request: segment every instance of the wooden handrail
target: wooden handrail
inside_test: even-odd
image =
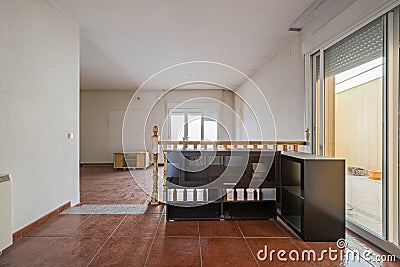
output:
[[[191,144],[216,144],[220,145],[227,144],[225,145],[234,144],[247,144],[251,145],[258,144],[263,144],[274,145],[272,144],[283,145],[285,144],[290,145],[296,145],[294,144],[301,145],[305,145],[308,143],[305,141],[222,141],[179,141],[163,140],[159,140],[158,143],[161,144],[184,144],[182,143]]]
[[[270,148],[276,150],[280,150],[287,151],[289,150],[298,151],[298,147],[302,145],[307,145],[307,142],[303,141],[177,141],[163,140],[159,140],[157,144],[161,145],[163,150],[170,148],[176,148],[181,145],[184,148],[188,148],[189,146],[193,146],[193,148],[208,148],[208,146],[212,146],[214,148],[241,148],[239,147],[245,148],[249,148],[249,146],[255,148]]]

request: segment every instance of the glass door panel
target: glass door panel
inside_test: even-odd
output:
[[[184,129],[185,121],[185,117],[183,111],[182,113],[178,112],[175,112],[171,114],[170,123],[170,139],[173,140],[183,140],[181,139],[185,136]]]
[[[204,140],[206,141],[210,141],[217,140],[217,129],[218,127],[216,119],[204,118]]]
[[[188,119],[187,123],[188,127],[188,137],[187,135],[188,140],[193,140],[195,141],[202,140],[202,115],[201,113],[193,112],[189,112],[188,115]]]
[[[383,176],[384,170],[383,157],[384,115],[383,111],[384,81],[384,18],[379,18],[324,51],[323,60],[323,86],[322,90],[318,83],[321,79],[316,79],[315,89],[316,93],[316,152],[327,156],[346,158],[346,219],[350,220],[356,224],[368,229],[376,234],[383,235]]]

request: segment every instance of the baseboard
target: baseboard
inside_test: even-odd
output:
[[[71,207],[71,202],[68,202],[64,204],[45,215],[21,229],[13,233],[13,240],[14,242],[19,239],[21,238],[29,232],[38,227],[50,219],[58,215],[58,214]]]
[[[80,163],[80,167],[95,167],[110,166],[114,166],[114,164],[112,163]],[[158,163],[158,166],[162,166],[165,164],[163,163]],[[151,163],[150,166],[155,164]]]
[[[113,166],[113,163],[80,163],[80,166],[83,167],[96,167],[109,166]]]

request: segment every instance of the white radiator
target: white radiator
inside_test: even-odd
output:
[[[12,196],[12,190],[11,179],[9,175],[0,174],[0,219],[1,217],[0,224],[0,252],[12,244],[12,208],[11,204]]]

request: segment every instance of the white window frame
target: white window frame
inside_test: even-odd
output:
[[[184,136],[188,139],[188,114],[192,112],[195,113],[201,113],[202,118],[201,121],[201,139],[204,140],[204,117],[207,117],[207,114],[214,114],[218,125],[219,118],[219,114],[220,104],[212,103],[194,103],[167,103],[168,115],[168,139],[172,141],[171,132],[171,120],[172,116],[170,116],[172,112],[184,113],[185,128],[184,132]],[[217,125],[217,141],[221,137]],[[195,141],[200,141],[199,139]],[[216,141],[215,139],[211,141]]]

